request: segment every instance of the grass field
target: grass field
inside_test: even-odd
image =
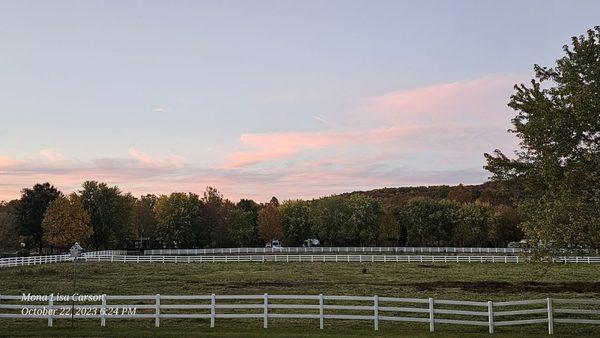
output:
[[[309,294],[381,296],[499,301],[553,297],[559,298],[590,297],[598,298],[600,294],[600,265],[570,264],[561,265],[521,264],[476,264],[292,263],[162,264],[80,263],[77,267],[78,275],[76,291],[81,294],[211,294]],[[426,324],[383,323],[376,334],[368,322],[352,322],[338,321],[326,324],[325,330],[319,332],[317,323],[309,320],[293,321],[274,321],[268,330],[263,330],[259,320],[220,320],[212,331],[204,320],[165,320],[159,329],[154,328],[152,320],[109,321],[107,328],[100,328],[98,321],[78,321],[70,328],[68,321],[56,320],[54,328],[46,328],[44,320],[0,320],[0,335],[17,336],[53,335],[62,336],[100,335],[119,336],[128,334],[153,335],[175,335],[190,334],[224,336],[308,336],[320,334],[327,336],[362,336],[366,335],[397,336],[429,336]],[[20,294],[24,292],[35,294],[72,293],[72,264],[64,263],[0,269],[0,294]],[[540,324],[520,327],[497,328],[498,336],[545,336],[545,326]],[[485,334],[486,328],[440,325],[433,336],[465,336]],[[568,336],[600,336],[600,327],[588,325],[569,326],[556,325],[556,334]]]

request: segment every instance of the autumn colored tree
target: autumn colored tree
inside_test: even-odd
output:
[[[93,231],[90,225],[90,217],[84,208],[80,197],[72,193],[69,197],[60,196],[50,203],[47,209],[42,222],[43,232],[43,240],[52,246],[64,249],[69,247],[76,242],[83,243],[87,241],[92,235]]]
[[[260,238],[267,242],[274,240],[281,240],[283,237],[282,220],[282,216],[277,206],[270,203],[265,206],[259,211],[258,220],[258,231]]]

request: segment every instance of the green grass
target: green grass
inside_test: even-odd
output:
[[[553,297],[559,298],[590,297],[598,298],[600,294],[600,265],[570,264],[431,264],[349,263],[197,263],[186,264],[78,263],[76,293],[122,295],[145,294],[276,294],[376,295],[380,296],[501,301]],[[369,322],[330,321],[323,331],[318,330],[318,322],[307,320],[274,320],[267,331],[262,329],[260,320],[217,320],[217,328],[210,330],[207,320],[164,320],[160,329],[153,328],[153,320],[109,320],[107,328],[100,328],[97,320],[77,320],[72,328],[67,320],[55,320],[55,328],[47,328],[44,320],[0,320],[0,335],[43,336],[73,336],[96,335],[100,336],[153,335],[251,336],[353,336],[376,335]],[[0,294],[31,294],[72,293],[72,264],[64,263],[0,269]],[[386,323],[382,323],[378,336],[429,336],[427,324]],[[473,327],[440,325],[435,336],[475,336],[485,334],[486,327]],[[545,327],[541,324],[521,327],[497,328],[498,336],[545,336]],[[556,325],[556,333],[568,336],[600,336],[600,326],[572,325]]]

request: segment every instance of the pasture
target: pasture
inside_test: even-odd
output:
[[[83,262],[76,265],[77,277],[75,292],[82,294],[104,294],[127,295],[154,294],[200,295],[211,294],[314,294],[427,298],[484,301],[500,301],[545,298],[598,298],[600,294],[600,266],[593,264],[536,264],[532,263],[508,264],[474,264],[360,263],[190,263],[101,263]],[[2,335],[83,335],[92,332],[96,335],[115,335],[138,333],[164,335],[194,332],[204,335],[258,336],[263,334],[292,336],[319,335],[334,336],[338,335],[349,336],[353,335],[428,336],[426,324],[382,323],[380,331],[374,332],[369,323],[346,321],[327,322],[323,331],[309,321],[287,320],[274,321],[267,331],[263,331],[260,321],[235,319],[219,321],[216,328],[210,330],[206,320],[165,320],[159,328],[153,328],[153,320],[110,320],[105,328],[100,328],[97,320],[77,320],[72,329],[68,320],[56,320],[54,328],[47,328],[43,320],[30,319],[26,320],[2,319]],[[57,263],[42,265],[14,267],[0,270],[0,294],[18,295],[24,292],[35,294],[73,294],[72,273],[73,263]],[[496,329],[496,335],[515,335],[546,336],[544,324]],[[555,332],[562,335],[597,336],[599,328],[595,326],[562,324],[556,326]],[[449,336],[456,334],[486,334],[485,328],[441,325],[434,335]]]

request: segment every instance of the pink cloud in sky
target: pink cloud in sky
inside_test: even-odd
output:
[[[50,181],[66,192],[77,190],[84,180],[97,180],[118,185],[125,191],[130,191],[136,195],[151,193],[159,194],[177,191],[191,191],[199,193],[208,185],[215,186],[229,198],[253,198],[264,202],[274,195],[280,198],[308,198],[356,190],[362,190],[388,186],[434,184],[481,183],[488,175],[483,169],[483,154],[496,148],[513,149],[516,144],[515,136],[505,133],[510,125],[511,111],[506,105],[514,83],[520,82],[516,75],[502,75],[399,91],[358,100],[355,108],[349,111],[338,124],[329,116],[323,131],[284,131],[241,134],[236,150],[224,154],[222,161],[211,167],[197,167],[191,161],[175,154],[160,155],[150,154],[135,147],[128,148],[128,156],[119,158],[72,159],[53,149],[42,149],[38,158],[17,158],[0,156],[0,200],[19,197],[17,192],[38,182]]]
[[[233,152],[222,166],[224,168],[240,168],[285,158],[291,158],[306,150],[314,149],[335,148],[339,149],[370,144],[374,145],[389,142],[398,147],[409,146],[413,149],[422,149],[427,146],[448,147],[462,146],[468,148],[474,143],[486,138],[482,133],[504,134],[509,125],[506,103],[511,92],[512,85],[518,81],[515,75],[493,76],[472,80],[436,85],[410,90],[395,92],[379,96],[363,99],[355,110],[349,113],[349,119],[354,126],[317,132],[294,132],[248,133],[241,135],[240,139],[244,150]],[[452,133],[451,141],[443,134]],[[363,125],[371,125],[366,130]]]
[[[19,162],[17,159],[16,159],[9,157],[4,156],[0,156],[0,170],[15,166],[20,163]]]
[[[52,149],[46,148],[48,149],[42,149],[40,152],[43,161],[44,161],[51,164],[56,164],[58,165],[63,163],[67,160],[65,156]]]
[[[506,105],[511,94],[513,85],[522,81],[524,75],[511,74],[507,75],[488,76],[476,79],[434,85],[413,89],[388,93],[383,95],[363,99],[354,114],[372,121],[373,119],[396,123],[408,124],[431,123],[443,124],[448,123],[463,123],[484,122],[488,124],[495,123],[507,123],[507,109]]]
[[[173,154],[169,154],[165,156],[151,156],[133,147],[129,147],[129,152],[130,156],[139,161],[139,165],[156,168],[161,168],[178,167],[182,166],[185,161],[185,159],[181,156]]]

